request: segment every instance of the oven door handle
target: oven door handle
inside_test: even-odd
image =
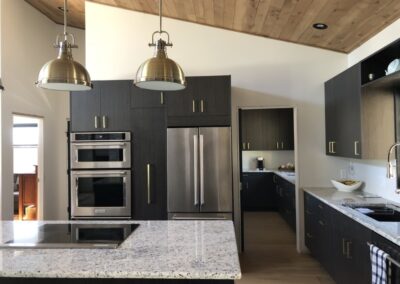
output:
[[[100,172],[94,171],[89,173],[85,172],[86,173],[80,173],[79,171],[75,171],[74,174],[76,176],[105,176],[116,175],[120,175],[124,176],[127,175],[127,171],[114,172]]]
[[[77,148],[86,147],[92,147],[96,148],[100,146],[126,146],[127,142],[96,142],[92,143],[73,143],[73,147]]]

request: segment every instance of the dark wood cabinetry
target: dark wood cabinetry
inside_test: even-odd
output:
[[[371,231],[365,227],[339,212],[305,192],[304,202],[305,206],[305,243],[311,253],[325,268],[337,283],[370,283],[371,276],[370,267],[369,249],[367,243],[371,241]]]
[[[294,146],[293,109],[256,109],[254,110],[240,110],[240,119],[241,135],[240,139],[242,150],[293,150]]]
[[[325,108],[326,130],[326,151],[327,155],[357,158],[361,158],[361,81],[361,72],[360,64],[357,64],[328,81],[325,85]]]
[[[88,91],[80,92],[70,92],[70,99],[71,106],[70,110],[71,126],[71,131],[75,132],[80,131],[125,131],[129,129],[130,125],[130,92],[132,84],[132,81],[128,80],[117,80],[115,81],[97,81],[93,82],[93,89]]]
[[[242,173],[242,189],[241,194],[242,202],[242,210],[247,211],[259,211],[276,210],[276,197],[274,189],[273,178],[274,174],[272,173]]]
[[[275,174],[274,173],[273,179],[274,185],[275,183],[276,201],[278,211],[282,217],[289,225],[295,232],[296,230],[296,212],[295,189],[295,185]]]
[[[131,108],[143,108],[164,107],[165,105],[165,92],[154,91],[150,90],[144,89],[139,88],[133,85],[131,88]]]
[[[165,112],[165,108],[137,108],[132,110],[131,116],[133,139],[132,157],[133,165],[132,177],[133,183],[133,218],[138,220],[156,220],[167,219],[167,201],[166,178],[166,135]]]
[[[211,126],[229,126],[231,122],[231,80],[230,76],[204,76],[200,77],[187,77],[187,86],[185,90],[170,92],[166,93],[167,119],[167,123],[169,127]]]

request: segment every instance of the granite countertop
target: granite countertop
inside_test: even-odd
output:
[[[255,169],[243,169],[243,173],[274,173],[291,183],[295,184],[296,178],[296,173],[294,172],[289,172],[281,171],[274,169],[265,169],[261,170]]]
[[[357,191],[349,193],[344,192],[340,192],[333,188],[304,188],[304,191],[309,193],[318,199],[337,210],[358,222],[375,232],[400,246],[400,222],[379,222],[349,207],[343,206],[346,203],[369,204],[385,204],[387,203],[399,206],[400,205],[380,197],[374,198],[365,198],[361,196],[360,197],[361,191]]]
[[[241,279],[241,273],[233,225],[232,221],[127,221],[119,223],[133,223],[141,225],[116,249],[0,249],[0,277],[97,278],[135,278],[158,279]],[[45,224],[86,223],[117,223],[113,221],[51,221],[45,222],[13,221],[1,221],[0,226],[0,241],[3,243],[13,238],[13,234],[27,234],[36,230],[38,226]]]

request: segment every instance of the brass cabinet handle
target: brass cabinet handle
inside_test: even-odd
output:
[[[102,118],[102,128],[107,128],[107,117],[103,115]]]
[[[336,143],[335,141],[332,141],[332,152],[331,153],[335,154],[336,152],[334,147]]]
[[[346,255],[346,241],[343,237],[342,240],[342,255]]]
[[[246,150],[246,143],[244,141],[243,143],[242,147],[243,145],[243,150]]]
[[[147,204],[151,204],[151,178],[150,171],[151,165],[148,163],[146,167],[147,169]]]
[[[96,130],[98,127],[98,121],[99,117],[97,116],[98,115],[94,116],[94,126]]]
[[[284,143],[282,141],[281,143],[281,149],[285,148],[284,147]]]
[[[358,151],[358,149],[359,141],[354,141],[354,154],[357,156],[361,155],[360,154]]]
[[[202,114],[204,111],[204,102],[202,98],[200,101],[200,108],[202,110],[200,110]]]
[[[194,98],[192,101],[192,112],[195,113],[196,111],[196,104]]]
[[[163,105],[164,103],[164,92],[160,92],[160,104]]]
[[[248,142],[247,145],[247,149],[250,150],[250,142]]]
[[[279,142],[276,142],[277,148],[278,150],[279,148]]]
[[[329,140],[328,145],[328,153],[331,153],[331,143]]]
[[[351,252],[351,247],[352,243],[351,241],[347,241],[346,248],[346,258],[348,259],[352,259]]]

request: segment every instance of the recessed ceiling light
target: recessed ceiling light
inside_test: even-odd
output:
[[[324,23],[314,23],[313,26],[313,28],[321,30],[327,29],[329,27]]]

